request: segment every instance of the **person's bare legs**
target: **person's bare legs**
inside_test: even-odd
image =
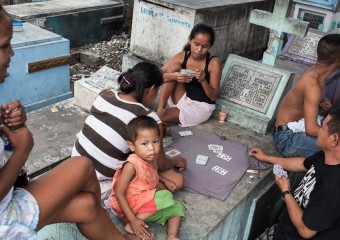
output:
[[[153,212],[151,213],[147,213],[137,214],[136,217],[143,220],[144,221],[148,218],[155,214],[157,212]],[[129,222],[125,225],[125,229],[127,233],[129,233],[134,234],[134,233]]]
[[[172,218],[168,219],[167,228],[167,240],[178,240],[181,239],[177,237],[180,226],[181,221],[181,217],[180,216],[176,216],[174,217],[170,217]]]
[[[160,110],[166,108],[166,105],[168,100],[170,96],[174,90],[176,86],[177,82],[175,81],[167,81],[166,83],[165,81],[161,87],[160,92],[159,103],[158,110]]]
[[[174,170],[171,169],[166,171],[160,172],[159,171],[159,175],[160,175],[165,178],[169,180],[174,182],[176,186],[177,187],[173,190],[167,188],[163,183],[159,182],[157,186],[158,186],[159,190],[169,190],[172,192],[176,192],[182,189],[184,185],[184,176],[181,174],[174,171]]]
[[[88,159],[81,157],[75,157],[65,161],[41,177],[29,184],[26,188],[36,199],[40,208],[39,220],[37,230],[39,230],[46,225],[59,222],[75,222],[84,236],[90,239],[126,239],[115,227],[105,211],[101,206],[100,191],[100,187],[94,171],[93,163]]]
[[[161,89],[159,101],[159,106],[157,112],[157,113],[163,123],[164,122],[168,123],[171,122],[178,123],[179,121],[179,109],[176,107],[166,108],[166,104],[169,98],[170,97],[171,97],[173,104],[177,104],[180,99],[181,99],[185,92],[185,84],[183,83],[179,83],[174,81],[172,82],[168,82],[164,84],[163,85]]]

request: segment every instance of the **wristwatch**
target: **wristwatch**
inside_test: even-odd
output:
[[[290,190],[288,190],[281,193],[282,200],[283,199],[284,201],[284,197],[288,194],[291,194]]]

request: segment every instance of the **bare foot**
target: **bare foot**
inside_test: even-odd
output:
[[[167,240],[180,240],[180,238],[179,238],[175,235],[168,235],[167,238]]]
[[[127,233],[134,234],[134,233],[131,227],[130,223],[127,223],[125,226],[125,230]]]

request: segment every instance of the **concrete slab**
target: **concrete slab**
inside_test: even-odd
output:
[[[273,177],[270,170],[262,171],[251,180],[248,173],[245,174],[229,196],[225,201],[221,201],[205,196],[184,191],[175,194],[175,198],[180,200],[184,205],[187,216],[182,224],[180,235],[181,239],[234,239],[247,239],[246,235],[249,228],[248,216],[253,198],[257,198],[267,190],[273,183]],[[87,115],[87,113],[74,105],[74,100],[70,99],[51,106],[45,107],[39,110],[28,113],[28,120],[27,124],[34,136],[35,140],[35,146],[28,161],[28,170],[30,174],[35,173],[41,174],[44,171],[49,170],[49,166],[69,156],[76,134],[81,128]],[[225,136],[230,139],[234,139],[246,144],[250,147],[264,147],[269,154],[276,154],[275,149],[271,142],[271,135],[261,135],[237,126],[229,122],[219,123],[217,118],[214,117],[199,127],[201,129],[212,131]],[[39,235],[39,239],[83,239],[73,224],[56,224],[44,228]],[[156,234],[158,239],[166,239],[166,228],[155,224],[150,224],[150,230]]]
[[[75,104],[85,110],[89,112],[95,99],[99,92],[105,88],[111,88],[118,91],[119,85],[117,80],[121,73],[106,66],[104,66],[96,72],[89,78],[84,78],[75,82],[74,87],[74,96]]]
[[[75,140],[76,134],[82,127],[87,116],[87,113],[74,105],[74,100],[73,98],[30,112],[27,115],[28,119],[27,124],[33,135],[35,144],[27,162],[28,174],[33,174],[33,176],[39,175],[48,170],[52,164],[52,166],[62,160],[70,156],[73,144]]]
[[[77,47],[102,41],[121,31],[123,19],[123,2],[114,0],[75,0],[71,1],[67,0],[59,0],[55,1],[36,2],[21,4],[4,6],[4,7],[11,17],[14,20],[22,22],[25,21],[49,30],[54,32],[70,40],[71,47]]]

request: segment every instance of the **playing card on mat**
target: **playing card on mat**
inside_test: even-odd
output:
[[[196,164],[201,165],[206,165],[208,158],[208,156],[201,155],[197,155],[196,160]]]
[[[233,158],[228,155],[223,153],[220,153],[216,156],[224,160],[229,161]]]
[[[228,171],[216,165],[216,166],[213,167],[212,170],[222,175],[225,175]]]
[[[188,130],[186,131],[181,131],[178,133],[182,136],[188,136],[193,135],[192,131]]]
[[[180,154],[180,152],[178,150],[174,149],[167,151],[166,154],[167,155],[170,157],[173,157]]]
[[[211,151],[218,150],[223,150],[223,146],[219,145],[211,144],[208,145],[209,150],[213,150]]]

